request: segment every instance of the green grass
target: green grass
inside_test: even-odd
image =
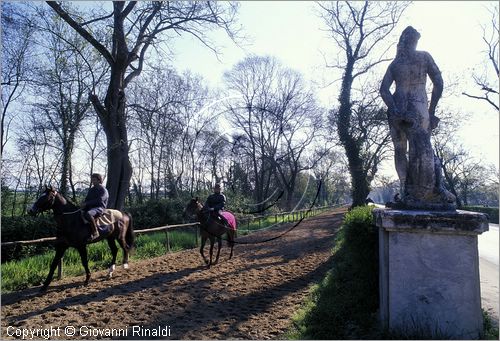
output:
[[[331,259],[331,269],[320,283],[313,287],[307,300],[293,318],[293,326],[285,336],[290,339],[356,339],[373,338],[373,329],[376,324],[376,313],[378,306],[378,242],[376,230],[373,225],[372,207],[359,207],[346,214],[343,225],[336,237]]]
[[[482,339],[487,340],[499,340],[499,328],[493,324],[492,318],[489,316],[487,312],[483,310],[483,322],[484,334],[482,338]]]

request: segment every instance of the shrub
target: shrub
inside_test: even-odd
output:
[[[183,219],[182,215],[186,204],[187,204],[188,200],[184,200],[181,198],[176,199],[170,199],[150,200],[142,204],[137,204],[126,209],[132,215],[134,222],[134,229],[143,229],[162,226],[169,224],[179,224]]]
[[[332,267],[323,280],[312,289],[311,295],[305,305],[298,313],[294,319],[295,330],[289,333],[290,338],[309,339],[355,339],[367,337],[376,324],[375,318],[379,303],[378,298],[378,243],[377,230],[373,223],[372,212],[372,207],[365,206],[354,209],[347,213],[340,231],[336,237],[331,261]]]
[[[16,241],[21,240],[29,240],[55,236],[56,232],[56,224],[51,215],[43,215],[35,217],[22,216],[14,217],[2,217],[2,223],[1,230],[2,242]],[[23,257],[27,257],[54,249],[49,243],[43,243],[41,244],[32,245],[2,246],[1,251],[2,263],[13,259],[18,259]]]
[[[463,209],[468,211],[472,211],[476,212],[485,213],[489,216],[489,222],[492,223],[498,224],[499,222],[499,209],[498,207],[494,207],[474,206],[464,206]]]

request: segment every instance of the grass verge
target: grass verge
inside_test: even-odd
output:
[[[372,207],[360,207],[354,209],[346,214],[342,227],[336,237],[333,252],[331,269],[320,283],[312,288],[311,294],[303,306],[293,318],[293,326],[286,336],[291,339],[361,339],[373,337],[378,305],[378,240],[375,226],[373,224]]]

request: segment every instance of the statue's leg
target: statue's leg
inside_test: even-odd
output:
[[[407,190],[411,198],[424,202],[433,201],[435,179],[434,156],[429,134],[427,130],[421,127],[418,127],[409,133],[409,160],[407,184]]]
[[[390,124],[390,132],[394,147],[394,151],[395,167],[398,177],[400,181],[400,196],[404,198],[405,192],[404,188],[407,176],[408,161],[407,154],[407,138],[406,134],[404,130],[395,126],[396,125]]]

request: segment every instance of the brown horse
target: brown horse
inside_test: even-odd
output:
[[[68,248],[72,247],[76,248],[80,255],[83,267],[85,268],[86,274],[85,285],[88,284],[91,276],[88,266],[87,246],[90,233],[89,225],[84,222],[80,208],[71,203],[55,190],[51,187],[46,187],[44,192],[31,207],[28,212],[31,215],[35,215],[41,212],[52,209],[57,225],[57,234],[55,243],[56,253],[50,267],[49,273],[40,291],[45,291],[52,280],[54,272],[59,262]],[[134,243],[134,234],[131,215],[125,212],[116,211],[118,219],[110,224],[112,226],[97,239],[92,241],[92,243],[106,238],[112,253],[112,262],[107,276],[111,277],[114,270],[118,249],[114,241],[117,240],[123,251],[123,268],[128,269],[128,257]]]
[[[198,198],[192,198],[186,207],[185,214],[192,215],[196,215],[197,218],[200,224],[201,243],[200,252],[203,259],[210,269],[211,264],[216,264],[219,258],[222,242],[222,235],[226,234],[228,239],[228,244],[231,249],[229,259],[231,259],[233,254],[234,241],[236,237],[236,230],[228,227],[221,222],[212,214],[210,212],[203,209],[203,205],[199,202]],[[204,248],[207,238],[210,239],[210,260],[207,260],[204,254]],[[212,262],[214,242],[217,237],[218,249],[215,262]]]

